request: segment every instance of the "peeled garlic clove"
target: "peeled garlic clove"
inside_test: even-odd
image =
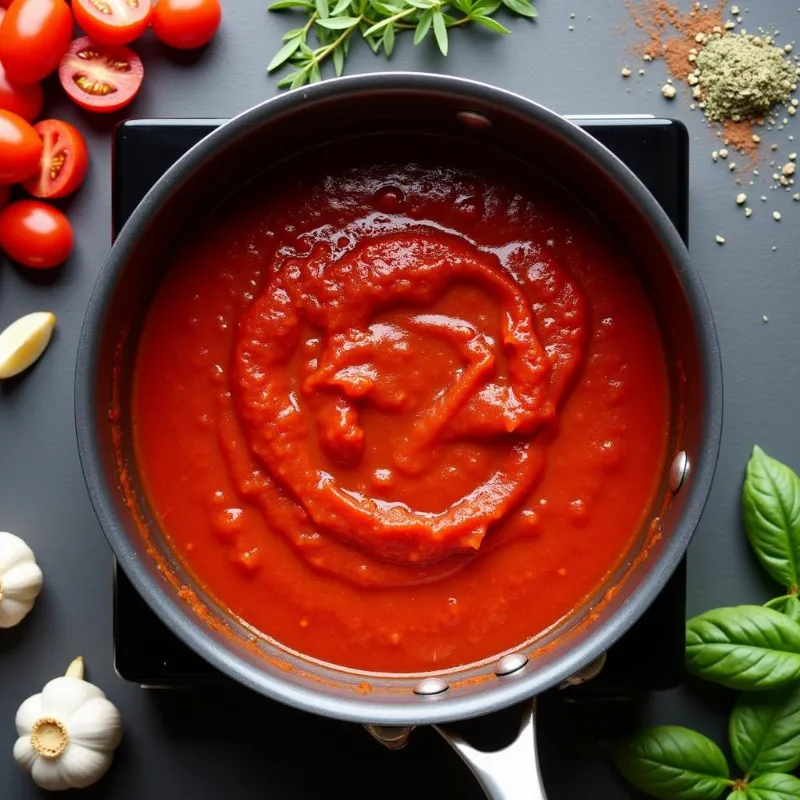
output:
[[[0,333],[0,379],[9,378],[22,372],[32,365],[42,354],[50,341],[56,320],[55,315],[50,312],[34,312],[17,320]]]

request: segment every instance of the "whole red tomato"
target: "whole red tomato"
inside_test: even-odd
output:
[[[147,28],[150,22],[151,10],[151,0],[128,0],[116,2],[98,2],[98,0],[72,0],[72,8],[76,21],[86,34],[94,40],[114,45],[126,44],[138,38]]]
[[[73,234],[71,226],[65,215],[54,207],[37,200],[20,200],[9,205],[0,211],[0,248],[13,260],[25,266],[36,269],[46,269],[56,266],[66,260],[72,250],[73,242]]]
[[[152,27],[157,38],[166,45],[181,49],[191,49],[200,47],[206,44],[213,38],[219,27],[221,20],[221,6],[219,0],[157,0],[152,15]]]
[[[72,14],[65,0],[16,0],[8,9],[0,29],[0,60],[10,81],[22,84],[40,81],[56,69],[71,40],[73,24]]]
[[[38,83],[18,84],[9,81],[2,63],[0,63],[0,108],[13,112],[29,122],[33,121],[41,112],[44,102],[42,86]]]
[[[0,183],[16,183],[27,179],[38,169],[42,151],[42,141],[39,135],[30,124],[21,117],[9,111],[0,109]]]

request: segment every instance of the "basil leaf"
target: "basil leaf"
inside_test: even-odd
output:
[[[433,16],[433,27],[435,39],[442,55],[447,56],[449,45],[447,27],[442,12],[435,9]]]
[[[790,772],[800,765],[800,682],[786,688],[758,693],[743,693],[737,701],[731,714],[729,725],[729,738],[732,752],[737,765],[749,775]]]
[[[800,624],[800,599],[795,595],[785,595],[769,601],[763,605],[767,607],[780,612],[794,621]]]
[[[800,568],[800,479],[790,468],[766,455],[762,449],[756,446],[748,463],[743,490],[743,507],[745,527],[750,542],[761,564],[774,580],[786,587],[797,587]]]
[[[704,679],[738,690],[766,690],[784,686],[800,678],[800,625],[776,611],[765,607],[745,605],[711,610],[687,622],[686,663],[688,671]]]
[[[716,744],[700,733],[678,726],[652,726],[611,745],[611,754],[617,768],[628,781],[637,788],[660,800],[716,800],[732,782],[729,778],[729,770],[724,755]]]
[[[288,41],[276,54],[270,62],[267,68],[267,72],[272,72],[287,61],[298,49],[300,46],[302,39],[296,37],[295,39]]]
[[[503,0],[503,4],[513,12],[519,15],[530,18],[534,18],[537,16],[537,12],[530,2],[530,0]]]
[[[752,780],[742,794],[746,800],[800,800],[800,780],[792,775],[780,774],[766,774]]]

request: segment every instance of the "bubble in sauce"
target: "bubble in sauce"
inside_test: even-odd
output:
[[[398,212],[405,201],[405,197],[404,193],[400,187],[391,184],[380,187],[375,193],[375,207],[380,211],[384,213],[389,213]]]

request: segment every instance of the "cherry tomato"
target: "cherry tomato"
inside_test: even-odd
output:
[[[152,15],[153,30],[157,38],[166,45],[181,49],[191,49],[200,47],[206,44],[213,38],[219,27],[221,20],[221,6],[219,0],[157,0]]]
[[[38,82],[58,67],[61,58],[69,46],[73,25],[72,13],[64,0],[16,0],[8,10],[0,28],[0,60],[10,81],[21,84]]]
[[[104,43],[120,45],[128,43],[139,37],[149,25],[152,8],[150,0],[73,0],[72,7],[76,21],[89,37]]]
[[[64,214],[54,207],[37,200],[20,200],[9,205],[0,212],[0,248],[13,260],[25,266],[37,269],[45,269],[53,267],[65,261],[72,249],[74,237],[70,223]]]
[[[42,86],[38,83],[24,84],[17,84],[9,82],[2,64],[0,62],[0,108],[13,112],[29,122],[35,119],[41,112],[44,102]]]
[[[0,183],[16,183],[28,179],[38,168],[42,150],[42,141],[38,134],[31,125],[21,117],[9,111],[0,109]]]
[[[58,120],[43,120],[33,127],[43,140],[43,149],[38,172],[23,183],[24,189],[32,195],[39,198],[59,198],[69,195],[79,187],[85,176],[89,161],[88,151],[84,139],[78,130],[68,123]]]
[[[143,79],[143,65],[138,56],[129,48],[96,42],[87,36],[73,41],[59,68],[59,76],[62,86],[73,101],[86,110],[101,112],[113,112],[127,105],[137,94]]]

